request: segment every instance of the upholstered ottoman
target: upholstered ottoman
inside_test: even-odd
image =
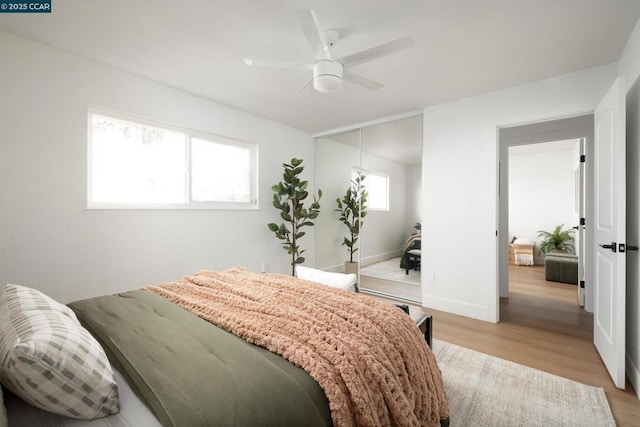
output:
[[[573,254],[550,253],[545,256],[545,279],[548,281],[567,283],[577,285],[578,281],[578,257]]]

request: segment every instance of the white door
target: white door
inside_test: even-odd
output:
[[[585,162],[581,159],[579,165],[576,181],[578,188],[577,199],[579,221],[577,225],[576,240],[576,248],[578,256],[578,301],[580,306],[584,307],[585,303],[585,233],[585,229],[581,219],[585,217],[585,186],[586,182],[585,169]],[[586,148],[585,139],[583,138],[579,141],[580,147],[580,151],[581,158],[585,155]]]
[[[625,242],[626,187],[625,178],[625,88],[624,78],[619,77],[596,108],[594,118],[595,150],[595,232],[596,240],[595,255],[594,342],[617,388],[624,389],[625,385]]]

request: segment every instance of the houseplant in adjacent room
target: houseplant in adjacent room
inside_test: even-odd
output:
[[[571,229],[563,230],[564,224],[562,224],[555,227],[555,228],[552,232],[541,230],[537,231],[538,237],[542,239],[539,245],[539,254],[545,254],[555,252],[572,253],[576,250],[573,244],[574,240],[573,234],[575,230]]]
[[[320,211],[319,201],[322,195],[322,191],[318,189],[317,196],[313,194],[313,202],[305,208],[305,201],[310,194],[307,190],[308,182],[299,178],[304,169],[302,159],[291,158],[290,163],[283,163],[283,181],[272,186],[273,194],[273,206],[280,211],[280,216],[283,221],[281,224],[269,223],[268,228],[275,234],[278,239],[283,240],[282,246],[291,257],[292,275],[295,275],[295,266],[302,263],[306,260],[302,255],[306,250],[301,249],[299,240],[306,234],[301,228],[312,227]]]
[[[358,241],[360,230],[363,224],[363,219],[366,215],[366,203],[368,195],[363,184],[365,176],[359,173],[351,182],[342,199],[338,198],[336,200],[338,208],[334,210],[340,214],[339,220],[348,228],[348,235],[344,237],[342,245],[347,247],[349,255],[349,261],[345,262],[345,273],[357,273],[358,269],[358,262],[354,260],[354,254],[358,249],[356,244]]]

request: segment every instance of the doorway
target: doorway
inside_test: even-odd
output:
[[[593,316],[580,308],[580,284],[583,274],[579,274],[583,265],[584,251],[579,249],[585,240],[579,236],[584,232],[579,220],[583,214],[582,204],[584,191],[580,191],[583,183],[581,163],[585,138],[513,146],[509,147],[509,241],[508,298],[502,298],[500,305],[501,322],[541,329],[592,340]],[[541,244],[543,235],[547,237],[546,244]],[[563,241],[562,236],[570,236],[569,240]],[[563,249],[567,253],[555,253]],[[561,248],[553,248],[554,243]]]
[[[527,151],[527,145],[529,151],[534,153],[546,144],[556,141],[580,140],[581,151],[575,161],[584,160],[579,169],[586,191],[582,194],[592,194],[593,183],[593,172],[586,161],[593,154],[593,114],[574,117],[500,128],[498,132],[499,156],[499,203],[498,234],[499,238],[498,249],[498,282],[500,298],[509,298],[509,250],[514,236],[518,237],[510,222],[510,181],[509,176],[511,147],[516,151]],[[579,267],[578,289],[584,289],[584,308],[589,312],[593,312],[593,279],[593,263],[591,251],[586,251],[581,258],[583,262]],[[583,202],[574,208],[579,212],[574,221],[570,216],[565,220],[573,222],[567,225],[572,228],[582,222],[588,222],[593,216],[593,201],[578,194],[574,197]],[[577,242],[579,246],[591,247],[593,243],[593,230],[586,226],[580,226],[584,237]],[[537,231],[546,226],[525,226],[521,224],[518,232],[526,234],[528,239],[535,241],[537,237]],[[538,170],[538,174],[545,174],[545,165]],[[529,209],[540,209],[539,205]],[[535,179],[535,173],[531,178]],[[541,263],[539,255],[537,259]]]
[[[568,289],[574,288],[578,304],[584,306],[580,284],[583,274],[584,251],[579,250],[584,241],[581,237],[584,231],[579,221],[583,214],[583,184],[581,163],[584,139],[565,140],[513,146],[509,147],[509,169],[508,173],[509,197],[509,290],[510,292],[515,269],[521,277],[539,277],[544,280],[535,283],[555,282],[569,285]]]

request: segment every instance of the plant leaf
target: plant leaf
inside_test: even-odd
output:
[[[277,224],[273,223],[269,223],[268,226],[269,230],[273,232],[277,232],[279,227],[278,226]]]

